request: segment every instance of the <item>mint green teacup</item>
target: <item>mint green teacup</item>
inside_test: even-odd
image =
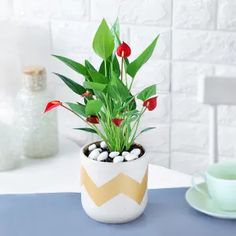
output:
[[[192,180],[192,184],[195,189],[211,198],[218,207],[223,210],[228,211],[236,211],[236,161],[223,161],[225,162],[221,162],[214,164],[210,165],[207,170],[203,173],[198,173],[193,176]],[[206,183],[208,189],[208,193],[204,191],[198,187],[195,180],[198,175],[199,177],[199,175],[203,177]]]

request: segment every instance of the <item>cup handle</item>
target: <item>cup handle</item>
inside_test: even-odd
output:
[[[211,198],[208,192],[200,188],[199,187],[197,183],[196,182],[196,178],[199,177],[203,178],[203,179],[206,184],[206,177],[204,173],[205,172],[198,172],[194,174],[193,173],[192,180],[192,187],[202,194],[206,196]]]

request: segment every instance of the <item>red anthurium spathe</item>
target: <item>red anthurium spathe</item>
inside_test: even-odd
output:
[[[121,127],[120,126],[122,123],[124,119],[120,118],[113,118],[112,121],[117,127]]]
[[[90,123],[95,124],[99,124],[99,119],[96,115],[92,115],[86,118],[86,120]]]
[[[81,95],[84,97],[91,97],[92,95],[92,93],[88,91],[87,91]]]
[[[57,107],[62,105],[62,102],[57,100],[53,100],[55,101],[52,101],[47,104],[45,109],[44,112],[45,113]]]
[[[157,104],[157,96],[155,97],[150,98],[145,101],[144,100],[143,106],[145,107],[150,111],[154,110],[156,108]]]
[[[117,49],[117,54],[119,57],[123,57],[126,58],[130,56],[131,54],[131,49],[128,44],[127,45],[124,41],[122,44],[121,43]]]

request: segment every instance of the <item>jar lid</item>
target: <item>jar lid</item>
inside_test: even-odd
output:
[[[39,75],[45,73],[45,68],[41,66],[27,66],[29,67],[25,67],[23,70],[23,73],[29,75]]]
[[[25,75],[23,82],[24,86],[31,91],[37,91],[44,90],[46,87],[46,70],[44,67],[40,66],[28,66],[23,69],[23,72]]]

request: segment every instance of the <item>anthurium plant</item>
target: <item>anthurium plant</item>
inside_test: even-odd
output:
[[[100,67],[96,68],[87,60],[82,64],[71,59],[57,55],[52,55],[57,58],[85,78],[81,81],[74,81],[61,74],[55,73],[71,90],[83,98],[83,104],[77,101],[73,103],[69,102],[53,101],[49,102],[45,109],[45,113],[56,107],[60,106],[73,113],[80,119],[86,123],[87,127],[76,128],[76,129],[96,134],[106,143],[110,151],[122,151],[129,150],[134,143],[136,138],[141,134],[155,127],[148,127],[140,131],[139,128],[141,118],[146,111],[151,111],[155,109],[157,105],[156,86],[155,84],[145,88],[137,94],[132,94],[132,88],[136,75],[140,69],[149,59],[152,55],[158,39],[159,34],[151,43],[136,59],[131,62],[128,59],[131,54],[131,49],[128,44],[120,40],[119,26],[118,19],[110,28],[105,20],[103,19],[93,39],[93,48],[95,52],[101,59]]]

